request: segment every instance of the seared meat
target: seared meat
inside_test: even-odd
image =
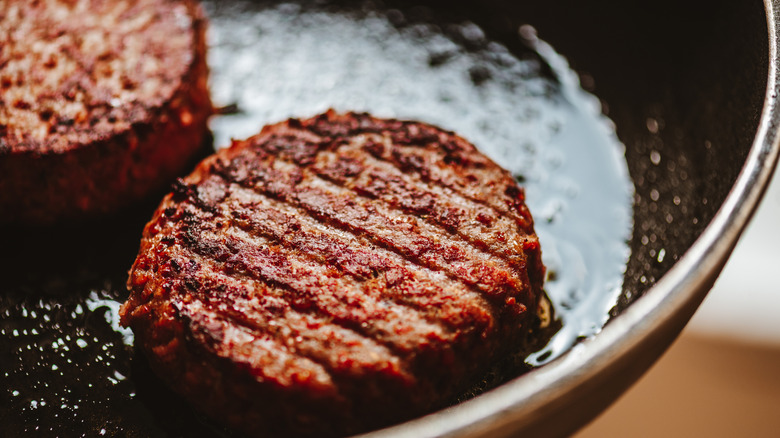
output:
[[[377,119],[365,114],[331,112],[306,120],[293,119],[264,128],[260,134],[222,150],[199,165],[194,173],[176,184],[145,229],[139,254],[127,281],[131,296],[121,309],[122,324],[131,327],[156,372],[199,409],[252,436],[331,436],[358,432],[400,421],[442,406],[498,358],[515,349],[533,325],[542,290],[543,268],[538,241],[523,193],[511,176],[457,135],[422,123]]]
[[[111,212],[162,188],[183,171],[201,151],[211,109],[207,85],[207,68],[205,58],[205,19],[199,6],[191,0],[6,0],[0,8],[0,162],[0,222],[45,223]]]

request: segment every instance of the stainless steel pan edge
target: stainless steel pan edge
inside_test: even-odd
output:
[[[696,242],[674,266],[645,295],[610,322],[599,335],[582,343],[558,360],[465,403],[403,424],[366,435],[373,438],[392,437],[463,437],[562,436],[572,433],[591,420],[618,397],[657,360],[675,339],[707,294],[726,262],[738,239],[754,213],[767,187],[777,162],[780,149],[780,120],[778,75],[780,36],[780,0],[764,0],[769,40],[769,66],[766,91],[759,126],[745,164],[721,208]]]

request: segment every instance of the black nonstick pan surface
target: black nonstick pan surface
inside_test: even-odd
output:
[[[528,190],[551,276],[546,290],[556,306],[560,332],[538,353],[497,369],[445,411],[379,433],[391,436],[511,436],[517,433],[567,434],[589,420],[643,373],[679,332],[710,287],[762,194],[777,155],[774,98],[774,11],[758,1],[661,1],[650,4],[601,0],[545,2],[429,2],[424,5],[396,2],[254,2],[237,0],[203,3],[212,20],[210,61],[214,101],[230,110],[212,120],[216,148],[259,131],[261,125],[291,116],[308,117],[331,107],[342,110],[369,110],[378,115],[422,119],[459,132],[515,174]],[[150,372],[143,355],[134,348],[131,332],[119,328],[115,311],[127,295],[124,283],[138,246],[141,230],[157,204],[159,196],[114,217],[44,229],[5,229],[0,235],[0,410],[1,436],[233,436],[193,411]]]

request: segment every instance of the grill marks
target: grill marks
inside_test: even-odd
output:
[[[448,233],[454,233],[479,249],[506,260],[519,271],[525,270],[525,258],[522,250],[538,248],[538,240],[533,232],[533,221],[524,203],[524,193],[513,181],[506,185],[482,184],[493,179],[496,168],[490,161],[462,139],[441,131],[425,131],[426,126],[394,121],[369,121],[359,116],[355,126],[335,130],[337,134],[355,137],[318,137],[316,133],[333,134],[334,130],[325,130],[323,117],[304,123],[297,121],[277,128],[278,132],[266,133],[249,140],[253,147],[251,151],[243,151],[248,155],[234,157],[230,164],[220,163],[219,168],[231,172],[258,158],[269,160],[280,159],[300,167],[291,169],[286,181],[297,186],[305,172],[309,171],[362,196],[378,200],[444,229]],[[252,184],[281,176],[264,168],[260,175],[250,172],[236,175],[239,180]],[[522,240],[513,239],[518,228],[526,234]],[[274,194],[286,190],[277,185],[269,187]],[[452,172],[451,163],[459,166],[460,172]],[[406,132],[398,126],[408,126]]]
[[[533,220],[524,202],[524,191],[513,182],[506,184],[496,184],[494,173],[495,169],[488,159],[474,149],[460,151],[457,155],[433,145],[422,147],[408,147],[388,142],[381,142],[369,140],[361,147],[375,159],[391,164],[405,173],[415,173],[421,181],[431,185],[450,189],[467,199],[489,207],[500,215],[505,215],[515,220],[520,229],[529,234],[533,233]],[[451,165],[466,166],[461,172],[452,172]]]
[[[270,345],[306,359],[330,372],[334,379],[358,374],[373,374],[371,382],[381,386],[389,384],[408,386],[416,380],[404,365],[415,355],[426,361],[439,356],[438,363],[452,360],[449,346],[458,335],[439,325],[439,320],[432,317],[426,320],[419,310],[396,304],[381,295],[382,281],[375,279],[360,284],[350,277],[342,277],[331,267],[318,264],[269,240],[248,234],[239,229],[222,230],[220,236],[213,235],[208,221],[199,222],[197,216],[205,213],[195,210],[184,222],[178,266],[196,258],[202,262],[194,272],[180,273],[179,280],[186,290],[190,303],[182,308],[182,314],[189,319],[191,331],[198,337],[220,345],[213,350],[219,357],[228,357],[231,346],[247,343],[242,349],[254,350],[254,344]],[[245,364],[265,380],[279,380],[284,384],[296,373],[306,374],[311,366],[308,362],[288,361],[289,370],[255,369],[266,365],[263,358]],[[487,310],[477,309],[482,320],[474,323],[475,328],[491,324]],[[188,310],[194,307],[211,312],[195,319]],[[228,339],[223,333],[231,324],[241,326],[241,331],[229,330],[232,338]],[[430,306],[427,313],[443,310]],[[219,321],[206,325],[207,320]]]
[[[288,163],[277,160],[272,156],[246,156],[245,150],[241,150],[239,155],[226,162],[216,163],[214,171],[228,180],[268,196],[299,207],[318,220],[370,239],[373,243],[396,252],[402,256],[432,269],[440,270],[497,300],[515,299],[528,283],[523,271],[515,270],[502,259],[480,250],[458,236],[451,234],[445,237],[439,228],[416,216],[400,213],[387,203],[363,197],[356,197],[354,192],[317,177],[307,170]],[[246,171],[248,162],[256,163],[258,170]],[[519,307],[518,312],[526,310]]]
[[[279,242],[297,253],[307,254],[311,259],[336,269],[370,285],[368,292],[410,307],[421,313],[430,321],[438,321],[439,313],[452,314],[460,317],[445,321],[447,330],[467,325],[485,328],[491,324],[490,306],[479,293],[469,290],[464,291],[461,284],[442,274],[414,264],[397,254],[374,245],[366,238],[361,238],[326,226],[292,206],[234,186],[232,191],[238,192],[237,200],[231,199],[228,208],[236,225],[251,234],[264,236]]]
[[[251,370],[255,377],[282,387],[304,386],[320,392],[335,394],[337,391],[328,372],[320,364],[292,352],[276,339],[257,335],[243,326],[235,324],[235,320],[226,320],[223,312],[208,308],[199,301],[178,304],[179,314],[189,321],[192,335],[204,347],[221,358],[229,360]]]
[[[310,166],[323,151],[339,149],[340,153],[348,149],[357,150],[393,166],[404,174],[415,177],[427,185],[449,189],[458,195],[494,210],[494,214],[511,217],[527,234],[533,234],[533,221],[524,203],[524,192],[513,182],[496,184],[496,166],[469,143],[451,132],[441,130],[424,124],[394,120],[378,120],[364,114],[350,114],[348,118],[342,118],[335,123],[333,113],[327,113],[302,122],[293,118],[284,124],[276,125],[249,140],[257,153],[262,156],[269,154],[304,167]],[[335,168],[329,168],[326,176],[336,180],[357,175],[364,169],[360,161],[344,157]],[[512,178],[502,170],[506,174],[508,182]]]
[[[201,270],[184,282],[198,283],[201,287],[189,289],[191,294],[187,300],[178,305],[180,312],[190,319],[193,332],[205,336],[209,336],[227,349],[238,341],[224,337],[224,325],[236,325],[242,328],[242,333],[265,342],[273,342],[276,348],[306,359],[333,374],[333,379],[356,373],[368,373],[377,375],[400,384],[409,384],[412,378],[402,367],[398,358],[390,350],[374,340],[332,323],[327,316],[302,313],[294,310],[284,298],[269,292],[267,287],[252,281],[240,280],[223,274],[208,264],[204,264]],[[221,321],[217,327],[198,321],[211,319]],[[265,373],[264,379],[274,379],[273,373]],[[205,319],[196,315],[209,311]],[[323,382],[331,379],[315,379]],[[287,379],[281,374],[283,383]]]
[[[535,311],[542,271],[531,219],[523,215],[522,193],[510,176],[457,136],[422,124],[380,120],[357,114],[337,115],[330,113],[304,121],[293,120],[265,128],[261,134],[221,151],[200,165],[195,173],[177,183],[145,230],[141,252],[130,275],[131,299],[123,308],[123,323],[148,328],[147,320],[166,319],[158,309],[175,307],[185,334],[178,342],[195,342],[207,361],[217,360],[229,370],[242,370],[257,380],[259,393],[268,389],[311,395],[325,404],[304,415],[324,416],[324,406],[346,416],[354,426],[369,417],[397,419],[441,404],[494,358],[510,350],[527,330],[528,308]],[[321,418],[325,425],[337,420]]]
[[[525,269],[524,244],[537,242],[536,236],[524,236],[525,240],[514,239],[516,226],[528,227],[526,220],[515,220],[491,207],[468,198],[448,187],[423,183],[389,163],[378,160],[366,154],[363,150],[361,142],[341,146],[337,152],[322,151],[312,169],[317,175],[370,198],[380,200],[409,214],[420,217],[450,233],[454,233],[479,249],[505,260],[519,270]]]
[[[298,312],[315,311],[340,325],[362,333],[389,345],[400,353],[407,354],[427,350],[431,344],[451,340],[451,336],[446,333],[437,325],[429,323],[413,311],[386,301],[376,294],[370,283],[359,283],[350,278],[341,276],[332,268],[318,264],[261,238],[241,236],[239,231],[231,230],[227,236],[213,237],[204,232],[193,239],[186,239],[183,246],[199,256],[213,260],[226,270],[227,275],[260,282],[264,288],[259,296],[267,295],[287,300],[290,306]],[[227,247],[228,251],[220,251],[217,247]]]

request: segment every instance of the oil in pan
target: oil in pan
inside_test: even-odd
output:
[[[396,9],[382,10],[367,7],[354,11],[319,2],[274,4],[241,2],[227,4],[216,2],[209,7],[213,28],[210,57],[214,101],[224,105],[236,104],[240,113],[215,118],[212,124],[217,147],[227,146],[231,138],[246,138],[266,124],[292,117],[308,117],[332,108],[344,111],[366,111],[375,115],[425,121],[459,133],[518,178],[527,191],[527,197],[542,244],[544,262],[551,274],[545,286],[563,327],[546,347],[526,359],[531,366],[541,365],[567,351],[579,338],[593,335],[602,328],[622,289],[622,279],[629,254],[627,241],[631,237],[633,188],[622,149],[610,121],[601,115],[599,100],[581,90],[577,76],[551,47],[537,39],[531,26],[521,28],[518,36],[527,42],[527,52],[518,56],[499,43],[489,40],[481,28],[470,22],[446,23],[416,20],[412,17],[434,15],[418,9],[409,14]]]

